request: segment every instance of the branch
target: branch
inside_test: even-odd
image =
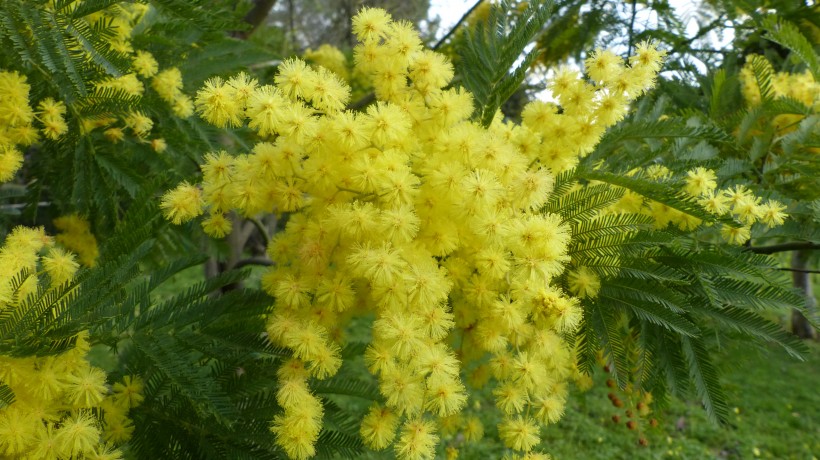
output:
[[[263,223],[254,217],[250,217],[246,219],[248,219],[256,228],[264,241],[265,247],[267,247],[270,241],[270,236],[267,229]]]
[[[636,17],[637,11],[636,0],[632,0],[631,5],[631,16],[629,25],[628,44],[627,57],[631,55],[633,46],[634,34],[634,24]]]
[[[251,27],[247,30],[237,31],[233,33],[234,37],[245,40],[265,21],[277,0],[254,0],[254,5],[249,12],[245,15],[244,20]]]
[[[801,273],[820,274],[820,270],[800,269],[795,268],[782,267],[777,270],[794,272]]]
[[[457,22],[431,49],[436,50],[439,48],[445,43],[466,20],[481,4],[484,0],[478,0]]]
[[[744,249],[757,254],[771,254],[790,251],[801,250],[811,250],[820,249],[820,244],[806,241],[807,242],[794,242],[778,244],[767,246],[750,246]]]
[[[239,260],[232,268],[237,269],[250,265],[266,266],[270,266],[274,265],[274,262],[266,258],[262,257],[250,257],[252,258],[243,259]]]
[[[689,38],[676,44],[668,54],[682,53],[687,52],[686,48],[700,38],[704,36],[724,21],[724,17],[725,16],[721,15],[713,21],[700,29],[696,34]]]

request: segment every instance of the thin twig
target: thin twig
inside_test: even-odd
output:
[[[801,250],[811,250],[820,249],[820,244],[812,242],[788,242],[790,243],[785,243],[766,246],[750,246],[744,249],[757,254],[771,254],[790,251]]]
[[[468,18],[483,2],[485,0],[478,0],[456,23],[442,38],[441,37],[431,49],[436,50],[442,46]]]
[[[803,273],[820,274],[820,270],[800,269],[784,267],[781,267],[777,270]]]
[[[247,220],[253,224],[256,228],[264,240],[265,247],[269,246],[268,245],[270,240],[270,236],[267,229],[263,223],[254,217],[248,217]]]
[[[252,257],[250,258],[240,260],[234,265],[233,269],[237,269],[241,268],[245,266],[253,265],[262,266],[271,266],[275,263],[269,259],[262,257]]]
[[[637,10],[636,0],[632,0],[631,5],[632,10],[631,15],[629,26],[628,41],[628,45],[627,56],[631,56],[632,52],[634,36],[634,23],[636,18]]]
[[[698,39],[702,37],[711,31],[717,26],[721,24],[724,20],[723,14],[719,16],[719,17],[699,30],[696,34],[689,38],[679,43],[673,47],[669,54],[673,54],[681,52],[685,52],[688,50],[685,49],[681,51],[682,48],[686,48]]]
[[[233,32],[233,36],[242,40],[249,38],[258,27],[265,22],[271,10],[275,4],[277,0],[256,0],[253,7],[251,8],[243,19],[249,26],[248,30],[237,31]]]

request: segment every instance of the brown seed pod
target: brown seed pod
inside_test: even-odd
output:
[[[607,379],[606,382],[607,387],[611,388],[615,388],[616,384],[616,382],[612,379]]]
[[[613,422],[617,424],[618,423],[620,422],[620,417],[617,415],[613,415],[611,419],[612,419]]]
[[[612,404],[616,407],[620,408],[623,407],[623,403],[619,398],[615,397],[616,398],[612,399]]]
[[[639,438],[638,442],[640,446],[644,446],[644,447],[648,446],[648,441],[646,438],[640,437],[642,438]]]
[[[637,426],[637,423],[633,420],[629,420],[626,425],[629,430],[635,430]]]
[[[653,418],[651,418],[649,424],[650,422],[650,426],[653,427],[653,428],[658,426],[658,422],[657,419]]]

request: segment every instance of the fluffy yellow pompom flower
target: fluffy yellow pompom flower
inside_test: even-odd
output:
[[[597,296],[598,291],[601,285],[600,279],[597,274],[586,267],[580,267],[579,269],[570,272],[567,279],[568,281],[569,287],[572,293],[582,298]]]
[[[314,107],[327,113],[332,113],[344,109],[345,105],[349,102],[350,94],[350,90],[346,83],[337,75],[324,68],[319,68],[316,76],[313,80],[311,89],[309,91],[311,94],[311,102]]]
[[[527,417],[506,418],[499,426],[499,435],[507,447],[520,451],[529,451],[540,442],[540,430],[537,424],[531,419]]]
[[[289,97],[293,99],[299,98],[308,99],[312,96],[314,81],[317,77],[316,73],[301,59],[294,58],[285,60],[280,66],[278,73],[274,80],[278,87]]]
[[[435,446],[439,439],[434,428],[433,422],[422,419],[413,419],[405,422],[400,431],[400,435],[395,446],[396,457],[402,460],[423,460],[435,458]]]
[[[470,442],[474,442],[479,440],[483,438],[484,434],[484,427],[482,423],[478,417],[474,416],[469,416],[466,420],[464,424],[463,433],[466,441]]]
[[[244,109],[250,96],[258,86],[258,81],[244,72],[240,72],[240,73],[232,77],[227,81],[227,85],[233,89],[241,107]]]
[[[117,127],[113,127],[105,130],[103,134],[107,140],[114,144],[121,142],[125,137],[125,132],[121,128]]]
[[[17,456],[26,452],[29,448],[34,435],[35,427],[32,418],[20,409],[14,407],[0,411],[0,446],[7,455]]]
[[[686,185],[684,191],[692,197],[700,197],[712,193],[717,186],[715,173],[702,167],[698,167],[693,170],[687,172]]]
[[[183,87],[182,75],[179,69],[175,67],[171,67],[155,75],[151,82],[151,86],[159,95],[164,101],[171,103],[180,95]]]
[[[366,42],[371,42],[384,37],[392,18],[385,10],[378,8],[374,8],[364,7],[353,19],[352,30],[359,40]]]
[[[92,453],[95,447],[99,444],[100,430],[94,417],[89,412],[81,411],[74,416],[63,420],[61,426],[56,432],[55,440],[59,450],[64,456],[79,457]]]
[[[565,408],[565,399],[555,396],[542,398],[536,402],[535,407],[537,410],[535,415],[543,424],[552,423],[557,423],[563,415]]]
[[[742,227],[736,227],[724,224],[721,228],[721,234],[725,240],[731,244],[741,245],[748,241],[751,236],[751,232],[750,227],[746,226]]]
[[[218,127],[223,128],[227,126],[236,127],[242,125],[242,121],[240,117],[242,114],[242,107],[236,93],[236,90],[231,86],[227,84],[219,77],[215,77],[206,81],[204,87],[198,91],[195,101],[196,108],[202,117],[210,123]]]
[[[302,460],[312,457],[316,452],[314,445],[319,435],[323,410],[321,405],[314,397],[306,400],[300,405],[294,407],[275,417],[271,430],[277,436],[276,441],[278,445],[284,449],[290,458]]]
[[[618,77],[624,70],[622,58],[617,55],[613,52],[609,50],[602,50],[598,49],[589,56],[584,62],[586,72],[594,82],[602,82],[612,80]]]
[[[114,401],[123,408],[131,408],[139,406],[144,398],[143,394],[144,388],[144,383],[140,377],[132,375],[123,376],[122,382],[115,383],[112,388],[113,389]]]
[[[61,102],[56,102],[51,98],[46,98],[39,103],[38,108],[38,117],[43,125],[43,133],[48,139],[55,140],[68,132],[68,126],[63,118],[66,112],[66,106]]]
[[[139,75],[145,78],[153,77],[158,71],[158,64],[154,57],[149,52],[143,51],[137,51],[132,61],[132,67]]]
[[[390,409],[374,404],[362,421],[360,432],[363,440],[368,447],[375,450],[381,450],[386,448],[395,438],[399,419]]]
[[[287,102],[283,94],[275,87],[268,85],[264,85],[254,90],[250,95],[247,102],[247,115],[249,119],[249,127],[257,131],[260,136],[268,136],[278,132],[277,126],[286,107]]]
[[[88,267],[92,267],[96,265],[96,260],[99,255],[97,241],[91,231],[89,222],[77,214],[72,214],[59,217],[53,221],[54,226],[60,231],[55,238],[57,242],[78,255],[80,263]]]
[[[64,283],[72,278],[76,272],[79,266],[75,261],[73,255],[58,248],[51,248],[47,255],[42,258],[42,262],[45,269],[51,278],[53,285],[59,285]]]
[[[749,193],[747,194],[740,194],[733,198],[734,203],[732,207],[732,213],[738,217],[740,221],[747,225],[751,225],[757,221],[761,216],[760,198]]]
[[[768,227],[772,228],[776,226],[783,225],[787,216],[783,211],[786,209],[786,206],[775,200],[770,200],[759,206],[760,221],[767,225]]]
[[[231,220],[224,214],[220,213],[211,213],[208,218],[202,221],[202,227],[206,234],[215,238],[221,238],[231,233],[233,225]]]
[[[66,378],[68,395],[73,405],[78,408],[90,408],[96,406],[101,402],[108,391],[106,384],[106,374],[99,369],[89,366]]]
[[[729,198],[722,193],[709,193],[699,198],[698,203],[711,213],[717,215],[723,215],[730,209],[728,204]]]
[[[125,126],[131,130],[136,137],[143,138],[148,135],[153,127],[153,121],[146,115],[138,111],[134,111],[126,115],[124,119]]]
[[[29,105],[29,95],[30,87],[25,76],[15,72],[0,71],[0,91],[4,95],[0,102],[0,126],[15,126],[26,125],[30,123],[34,117],[33,111]]]
[[[467,398],[465,388],[457,378],[451,376],[441,375],[437,375],[428,379],[427,384],[427,401],[424,407],[440,417],[445,417],[457,413],[463,408],[466,403]]]
[[[168,146],[165,140],[161,138],[156,138],[158,139],[152,139],[149,143],[152,149],[153,150],[157,153],[162,153],[166,150]]]
[[[349,80],[349,72],[347,66],[347,59],[343,52],[334,46],[326,44],[321,44],[317,50],[308,49],[304,54],[305,59],[310,61],[315,64],[325,68],[344,80]]]
[[[6,182],[12,179],[23,163],[23,155],[18,149],[10,145],[0,143],[0,182]]]
[[[203,201],[201,192],[199,188],[184,182],[164,195],[160,204],[165,216],[175,224],[180,224],[188,221],[202,214],[203,210]]]

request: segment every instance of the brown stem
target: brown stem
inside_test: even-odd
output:
[[[794,270],[792,274],[793,282],[794,286],[803,293],[806,303],[806,311],[813,315],[816,310],[813,288],[811,280],[811,275],[807,269],[808,266],[809,252],[805,250],[793,252],[791,265]],[[804,338],[813,338],[815,332],[811,324],[801,311],[796,309],[792,311],[791,322],[792,332],[799,337]]]
[[[750,246],[745,249],[758,254],[771,254],[790,251],[811,250],[820,249],[820,244],[812,242],[805,241],[803,242],[793,242],[778,244],[767,246]]]
[[[481,4],[484,0],[478,0],[457,22],[439,41],[431,48],[434,50],[436,50],[442,46],[468,18]]]
[[[274,265],[274,262],[264,257],[252,257],[250,258],[242,259],[237,262],[233,268],[236,269],[251,265],[264,266],[270,266]]]
[[[250,25],[250,28],[246,30],[233,32],[233,36],[240,39],[247,39],[260,25],[264,23],[277,0],[254,0],[254,5],[244,18],[244,22]]]
[[[809,269],[803,270],[804,269],[791,268],[782,267],[777,270],[786,271],[803,273],[816,274],[820,274],[820,270],[813,270]]]

